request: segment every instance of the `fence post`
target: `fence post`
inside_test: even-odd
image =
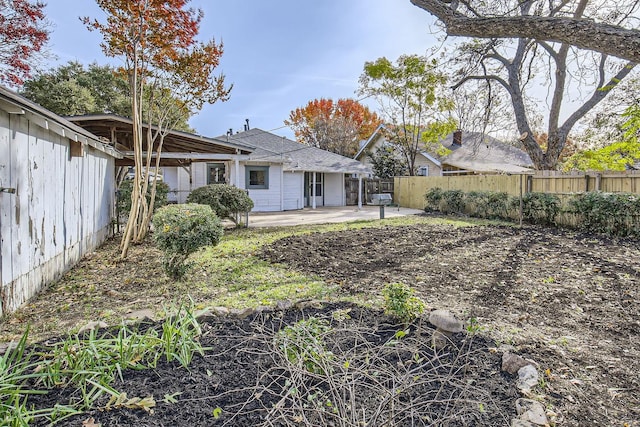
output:
[[[520,201],[519,208],[519,227],[522,228],[523,220],[523,174],[520,174],[520,180],[519,203]]]

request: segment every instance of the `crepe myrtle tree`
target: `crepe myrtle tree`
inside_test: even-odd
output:
[[[634,0],[611,1],[601,0],[498,0],[490,2],[479,0],[411,0],[413,4],[435,16],[448,36],[463,36],[471,39],[458,45],[451,63],[456,67],[454,89],[470,81],[481,80],[504,90],[511,102],[513,114],[521,142],[537,169],[554,169],[574,126],[625,78],[631,74],[640,56],[640,31],[635,23],[640,3]],[[548,143],[544,151],[537,142],[534,134],[543,132],[535,128],[535,105],[543,103],[532,95],[541,91],[546,93],[546,119]],[[570,110],[562,119],[560,113]],[[580,97],[567,99],[577,93]]]
[[[180,119],[198,110],[205,104],[228,99],[230,88],[225,87],[224,75],[213,75],[223,52],[223,46],[213,40],[202,42],[196,40],[203,15],[202,10],[186,9],[189,0],[95,0],[106,16],[104,23],[87,17],[82,19],[90,30],[98,30],[103,36],[102,50],[107,56],[120,58],[124,64],[119,71],[125,75],[129,84],[132,120],[132,136],[134,152],[134,175],[131,210],[121,243],[121,258],[126,257],[130,243],[142,241],[147,234],[153,210],[156,183],[164,138]],[[146,197],[147,192],[151,192],[150,203]],[[148,123],[146,134],[142,122]],[[149,176],[154,176],[149,187]]]
[[[42,60],[45,48],[49,38],[49,27],[44,14],[45,3],[41,1],[19,0],[0,0],[0,82],[14,86],[18,86],[31,76],[34,66]]]

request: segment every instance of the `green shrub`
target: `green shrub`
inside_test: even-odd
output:
[[[408,323],[418,317],[424,312],[425,304],[421,299],[415,296],[413,290],[405,284],[399,283],[392,283],[387,285],[383,288],[384,304],[385,313],[396,317],[404,323]]]
[[[294,364],[301,364],[307,371],[320,374],[326,372],[326,362],[332,358],[332,353],[328,351],[324,340],[324,336],[331,331],[331,327],[326,320],[313,317],[309,319],[298,321],[294,325],[288,326],[279,331],[276,337],[276,344],[288,361]]]
[[[117,205],[118,211],[122,213],[128,213],[131,208],[131,196],[133,189],[133,180],[128,179],[122,182],[118,190]],[[158,181],[156,184],[156,193],[154,205],[154,212],[161,207],[167,205],[167,196],[170,188],[164,181]],[[148,192],[146,196],[148,204],[150,202],[151,182],[149,184]]]
[[[153,216],[154,238],[157,246],[164,251],[164,258],[163,262],[166,273],[174,279],[178,279],[184,276],[189,267],[186,261],[187,257],[202,247],[216,245],[222,236],[223,230],[220,220],[208,205],[185,204],[181,205],[168,205],[161,208]]]
[[[551,225],[556,225],[556,217],[560,211],[560,200],[555,194],[539,193],[526,193],[523,197],[522,202],[523,216],[523,220],[536,224]],[[512,200],[511,205],[515,208],[519,209],[520,202],[519,198],[514,197]]]
[[[210,206],[219,218],[232,220],[236,225],[238,224],[237,217],[238,214],[251,211],[254,206],[253,202],[245,190],[225,184],[212,184],[194,189],[187,198],[187,203],[196,203]]]
[[[430,211],[439,211],[440,202],[442,198],[442,194],[443,192],[441,188],[437,187],[435,188],[429,189],[425,195],[426,202],[425,211],[429,212]]]
[[[613,193],[589,192],[575,195],[568,201],[568,211],[578,215],[580,219],[578,228],[600,232],[615,236],[627,236],[640,235],[640,199],[638,195],[626,193]]]

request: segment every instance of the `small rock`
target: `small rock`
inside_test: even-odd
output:
[[[303,301],[300,301],[295,304],[295,307],[300,310],[309,309],[313,308],[314,309],[322,309],[323,305],[321,301],[315,300],[307,300]]]
[[[119,297],[120,295],[121,294],[117,291],[113,289],[108,289],[110,290],[105,291],[105,294],[110,297]]]
[[[155,313],[153,310],[149,309],[143,309],[139,310],[133,311],[125,315],[126,319],[135,321],[148,319],[153,320],[155,320]]]
[[[516,411],[519,415],[519,419],[536,425],[541,425],[543,426],[548,425],[548,420],[543,405],[535,400],[521,398],[516,401]]]
[[[94,330],[108,327],[107,323],[103,321],[91,321],[86,324],[79,329],[78,333],[81,333]]]
[[[429,318],[429,322],[437,328],[445,332],[453,333],[457,333],[462,332],[463,328],[463,323],[456,318],[453,314],[446,310],[435,310],[430,313]]]
[[[446,334],[436,329],[433,333],[431,339],[433,349],[434,348],[440,350],[446,347],[450,342],[450,341]]]
[[[231,309],[230,312],[231,315],[238,318],[239,319],[244,319],[251,315],[255,314],[255,309],[251,308],[245,308],[243,309]]]
[[[502,358],[502,370],[514,375],[524,366],[531,365],[531,363],[522,357],[518,355],[508,352],[504,352]]]
[[[537,427],[536,425],[528,421],[525,421],[517,418],[513,418],[510,425],[512,427]]]
[[[521,391],[526,392],[530,391],[530,389],[538,384],[538,380],[539,378],[538,373],[535,367],[529,364],[518,370],[518,375],[517,386]]]
[[[220,317],[225,317],[229,315],[230,313],[229,309],[225,307],[219,306],[215,306],[217,307],[212,307],[209,309],[210,313]]]
[[[292,307],[293,305],[293,303],[291,301],[287,300],[278,300],[276,304],[277,309],[282,310],[286,310]]]

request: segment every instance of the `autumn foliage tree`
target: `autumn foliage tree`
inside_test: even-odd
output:
[[[38,1],[33,2],[28,0],[0,0],[0,82],[12,85],[21,85],[26,78],[30,77],[34,64],[38,61],[49,38],[48,24],[45,20],[44,9],[45,3]]]
[[[339,99],[336,103],[331,99],[313,99],[305,106],[291,111],[289,118],[284,123],[293,129],[298,140],[303,143],[349,157],[354,156],[359,148],[359,141],[368,138],[381,123],[381,119],[367,107],[352,99]]]
[[[150,186],[148,176],[157,177],[164,137],[181,118],[201,108],[203,104],[228,99],[230,88],[225,87],[224,76],[213,74],[223,52],[223,46],[212,40],[203,43],[196,40],[203,15],[202,11],[186,7],[190,0],[95,0],[106,15],[106,22],[88,18],[82,18],[90,30],[97,30],[105,37],[101,47],[107,56],[121,58],[124,64],[120,70],[128,79],[133,123],[134,173],[131,210],[121,243],[122,257],[126,257],[130,243],[142,241],[148,231],[153,209],[155,190],[155,177]],[[149,203],[146,196],[149,191],[151,195]],[[144,132],[143,122],[149,124]],[[156,173],[151,174],[152,167]]]

